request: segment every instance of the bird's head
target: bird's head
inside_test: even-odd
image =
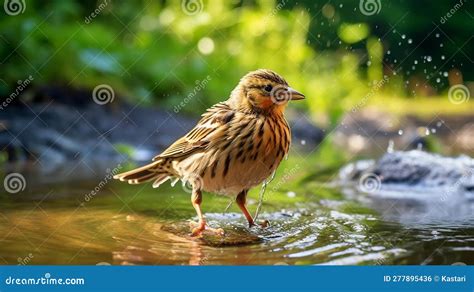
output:
[[[303,94],[291,88],[285,80],[280,75],[270,70],[264,69],[260,69],[248,73],[242,78],[236,88],[232,92],[230,100],[231,104],[237,108],[259,112],[264,112],[268,113],[275,112],[282,112],[289,101],[296,100],[300,100],[306,98]]]

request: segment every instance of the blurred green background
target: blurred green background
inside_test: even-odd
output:
[[[431,208],[419,207],[414,199],[419,191],[408,177],[399,206],[388,200],[389,208],[378,200],[367,209],[365,193],[355,199],[332,187],[346,168],[341,167],[354,160],[379,157],[395,150],[421,149],[446,155],[474,154],[474,76],[473,61],[474,2],[418,0],[263,1],[199,0],[163,1],[61,0],[51,1],[5,0],[0,16],[0,162],[6,174],[15,174],[23,179],[21,194],[1,192],[0,232],[7,238],[0,242],[0,264],[29,264],[31,251],[34,264],[94,264],[103,262],[117,264],[279,264],[284,257],[287,264],[343,263],[349,264],[431,264],[474,263],[472,243],[472,204],[460,200],[445,206],[430,198]],[[145,163],[191,128],[200,114],[214,103],[225,100],[243,74],[259,68],[272,69],[284,76],[292,86],[306,95],[306,100],[290,104],[287,113],[293,136],[292,153],[280,166],[274,181],[267,190],[262,215],[276,223],[261,244],[221,248],[197,244],[183,245],[182,239],[170,239],[168,230],[181,236],[188,231],[188,224],[178,225],[195,215],[185,188],[163,186],[157,192],[148,185],[128,186],[108,179],[111,170],[122,171]],[[229,203],[225,197],[206,196],[204,206],[211,223],[233,228],[246,221],[220,215]],[[435,228],[412,228],[410,218],[432,214]],[[115,92],[113,101],[96,102],[95,89],[104,85]],[[439,226],[465,216],[468,224],[455,231]],[[253,188],[248,204],[255,211],[259,189]],[[450,166],[446,166],[447,172],[439,175],[440,180],[453,178]],[[399,215],[409,227],[393,225]],[[240,244],[245,237],[240,232],[232,244]],[[394,219],[385,220],[393,205]],[[229,212],[241,212],[234,205]]]
[[[172,109],[200,83],[207,78],[211,81],[190,100],[183,111],[198,114],[215,102],[224,100],[243,74],[258,68],[270,68],[282,74],[290,83],[308,96],[305,104],[300,104],[301,109],[308,110],[316,121],[331,125],[339,120],[343,112],[369,104],[381,105],[405,112],[430,112],[434,110],[470,112],[472,106],[455,106],[446,98],[449,86],[462,83],[472,87],[474,72],[472,62],[474,22],[469,3],[456,1],[441,1],[434,4],[430,1],[373,1],[376,10],[363,14],[362,1],[223,1],[146,1],[120,2],[104,1],[29,1],[24,12],[12,17],[2,13],[0,17],[2,73],[0,83],[0,96],[6,97],[17,87],[17,82],[33,75],[36,84],[61,84],[72,87],[91,88],[103,83],[111,85],[121,97],[145,105],[157,104]],[[413,107],[406,100],[414,100],[421,106]],[[445,16],[456,5],[457,9],[451,17]],[[429,13],[424,12],[429,5]]]

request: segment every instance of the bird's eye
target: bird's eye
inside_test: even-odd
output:
[[[265,91],[270,92],[271,92],[273,88],[272,85],[266,85],[264,88]]]

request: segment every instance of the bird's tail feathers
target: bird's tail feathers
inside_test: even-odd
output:
[[[154,181],[153,186],[155,188],[159,187],[163,183],[169,179],[173,176],[167,171],[161,167],[161,161],[156,161],[149,164],[126,172],[115,175],[113,179],[118,179],[122,181],[128,182],[130,184],[139,184]]]

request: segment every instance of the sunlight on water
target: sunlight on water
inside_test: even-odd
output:
[[[337,199],[340,195],[335,191],[328,191],[335,199],[319,199],[312,194],[302,196],[302,190],[293,190],[294,196],[288,196],[287,192],[277,193],[273,191],[265,196],[260,219],[270,221],[270,226],[264,229],[256,227],[250,229],[235,205],[228,212],[224,212],[228,199],[211,195],[205,197],[204,206],[208,223],[213,227],[222,227],[225,231],[224,237],[205,232],[203,238],[190,237],[189,221],[196,219],[187,193],[181,192],[181,188],[165,188],[158,192],[150,188],[132,188],[117,184],[112,184],[89,202],[83,202],[82,197],[90,186],[75,187],[75,192],[69,196],[64,195],[64,188],[57,187],[39,207],[31,208],[45,193],[40,189],[15,197],[0,197],[6,206],[0,214],[0,231],[2,235],[0,257],[4,264],[22,264],[28,257],[28,264],[109,264],[118,265],[141,264],[168,265],[231,265],[280,264],[291,265],[314,264],[416,264],[422,262],[429,264],[451,264],[452,257],[457,262],[472,262],[474,251],[468,247],[473,243],[473,229],[467,226],[454,226],[443,228],[437,226],[421,225],[408,228],[394,220],[383,221],[377,213],[354,202]],[[250,210],[256,210],[258,201],[250,199]],[[404,210],[402,205],[398,211]]]

